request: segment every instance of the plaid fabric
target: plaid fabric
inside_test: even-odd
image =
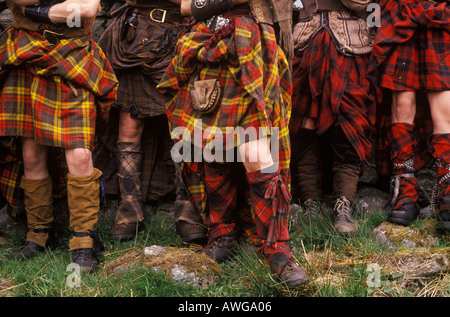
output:
[[[196,25],[178,43],[176,54],[158,88],[163,92],[172,92],[175,96],[167,105],[167,113],[172,129],[179,127],[186,128],[183,140],[187,140],[187,135],[197,135],[209,128],[210,133],[202,140],[202,148],[214,138],[214,132],[220,130],[225,137],[231,129],[242,128],[244,132],[248,128],[279,127],[279,145],[277,161],[283,183],[290,187],[289,163],[290,159],[290,150],[288,124],[290,115],[292,89],[288,64],[282,51],[277,45],[273,28],[264,24],[259,25],[247,16],[230,18],[230,24],[213,34],[203,22]],[[234,200],[229,193],[235,189],[224,188],[218,185],[230,182],[220,177],[216,180],[211,175],[206,177],[203,163],[184,162],[185,181],[195,205],[201,206],[206,213],[211,212],[203,201],[209,202],[208,190],[212,192],[213,205],[219,209],[225,205],[227,199]],[[212,113],[202,115],[193,109],[189,88],[198,71],[200,79],[219,78],[223,93],[220,107]],[[253,200],[246,194],[245,203],[239,208],[240,218],[245,220],[247,226],[239,226],[245,230],[249,241],[258,242],[261,238],[255,231],[255,224],[248,225],[250,217],[255,222]],[[230,214],[219,215],[222,219],[213,214],[214,222],[225,223],[230,219]],[[230,227],[225,224],[214,232],[215,236],[229,231]],[[231,144],[231,149],[243,143],[238,132],[236,142]],[[240,182],[234,176],[232,181],[248,185],[248,181]],[[230,144],[226,143],[223,148],[230,149]],[[257,136],[269,135],[267,131]],[[249,139],[258,137],[250,134]]]
[[[19,200],[21,196],[20,182],[23,174],[22,150],[19,138],[11,137],[1,137],[0,150],[0,192],[9,205],[7,209],[8,214],[13,217],[20,216],[21,213],[24,213],[23,205]],[[54,200],[64,198],[66,194],[66,175],[68,171],[63,150],[59,148],[48,148],[48,165],[53,167],[49,171],[53,181],[53,196]]]
[[[277,267],[277,265],[273,266],[275,258],[277,262],[282,262],[286,263],[292,256],[289,242],[288,223],[288,216],[289,204],[291,200],[290,192],[281,179],[279,172],[271,173],[266,173],[259,171],[246,173],[250,184],[251,199],[254,207],[254,212],[253,216],[258,234],[262,239],[262,245],[260,250],[266,257],[272,268]]]
[[[142,118],[166,114],[165,104],[168,99],[157,90],[156,86],[173,57],[176,43],[181,33],[185,30],[186,26],[169,22],[161,23],[154,22],[148,15],[144,15],[140,9],[125,5],[114,13],[114,19],[99,40],[99,44],[109,60],[120,82],[115,105],[131,113],[134,118]],[[132,21],[133,27],[125,23],[134,16]]]
[[[363,163],[366,160],[371,150],[371,130],[375,120],[375,110],[376,104],[375,91],[366,77],[367,66],[369,57],[367,55],[355,57],[348,57],[338,52],[327,30],[321,30],[309,43],[306,49],[300,52],[296,52],[293,63],[293,99],[292,118],[290,124],[290,132],[295,135],[301,127],[304,118],[312,118],[316,119],[317,134],[322,134],[330,128],[335,123],[339,124]]]
[[[150,200],[157,200],[172,192],[175,188],[175,168],[170,153],[173,142],[170,137],[169,126],[165,115],[161,115],[144,119],[144,129],[141,144],[143,153],[140,178],[141,182],[141,196],[143,201]],[[93,157],[94,165],[103,172],[107,185],[107,194],[115,196],[120,195],[117,173],[117,162],[115,155],[118,133],[118,126],[120,112],[118,108],[113,107],[110,113],[110,117],[107,125],[103,133],[98,136],[98,144],[93,151]]]
[[[384,89],[382,101],[377,106],[377,119],[374,127],[375,153],[376,168],[379,175],[387,177],[391,176],[392,172],[392,163],[390,149],[389,136],[391,132],[391,102],[392,100],[391,91]],[[429,148],[429,138],[433,130],[433,125],[427,97],[425,93],[421,92],[416,92],[416,115],[414,123],[414,137],[416,141],[414,156],[414,166],[416,170],[419,170],[429,163],[432,158]]]
[[[190,136],[203,135],[202,145],[203,147],[212,140],[217,141],[217,132],[220,131],[224,137],[224,148],[229,149],[242,144],[245,140],[242,131],[249,132],[252,128],[259,133],[259,128],[275,127],[279,129],[279,163],[284,179],[288,177],[290,151],[288,124],[290,116],[292,88],[290,78],[289,66],[281,49],[277,46],[274,31],[270,26],[264,24],[258,25],[248,16],[230,18],[232,31],[229,37],[226,33],[219,36],[211,32],[204,23],[196,24],[178,43],[176,55],[158,87],[162,92],[172,92],[175,96],[167,105],[167,113],[172,130],[178,127],[186,128],[182,137],[186,143]],[[189,88],[199,69],[199,79],[219,78],[223,93],[220,107],[212,113],[202,115],[193,108]],[[230,131],[237,132],[235,142],[225,142]],[[259,135],[249,134],[249,139],[271,134],[264,128]],[[196,170],[195,164],[190,163],[191,167]]]
[[[0,39],[0,71],[5,72],[6,77],[0,94],[0,104],[2,116],[0,122],[0,136],[19,136],[33,138],[39,144],[67,148],[92,148],[94,144],[95,124],[97,117],[107,118],[110,107],[114,100],[117,82],[114,74],[104,54],[94,42],[85,38],[78,38],[63,40],[54,46],[49,43],[38,33],[9,28],[2,35]]]
[[[144,219],[144,216],[142,210],[142,200],[141,196],[140,179],[142,158],[141,143],[121,142],[117,142],[117,148],[116,155],[118,162],[118,167],[117,174],[119,178],[119,185],[121,196],[121,200],[116,213],[115,224],[126,223],[135,223]]]
[[[442,210],[450,211],[450,182],[448,178],[450,174],[450,134],[432,134],[430,141],[430,148],[436,161],[436,171],[437,183],[439,187],[437,196],[439,208],[436,209],[436,213]]]
[[[205,171],[205,183],[209,209],[207,224],[208,224],[208,236],[209,242],[228,233],[238,230],[237,223],[237,212],[236,208],[238,192],[237,191],[237,187],[233,180],[231,173],[233,164],[231,163],[217,164],[204,163]]]
[[[389,142],[391,146],[391,161],[396,164],[401,164],[410,159],[413,159],[416,146],[416,142],[414,132],[414,125],[403,123],[395,123],[391,125],[391,132],[389,136]],[[401,210],[403,205],[408,205],[417,203],[418,199],[418,186],[415,176],[410,177],[399,177],[400,184],[398,197],[392,210]],[[398,166],[393,169],[393,175],[400,175],[406,173],[411,173],[411,171],[404,167]]]
[[[381,23],[376,36],[369,71],[371,79],[378,85],[393,90],[401,91],[410,90],[450,90],[450,23],[450,5],[445,2],[439,4],[423,0],[382,0],[378,2],[381,7]]]
[[[414,154],[417,142],[416,142],[414,130],[414,125],[406,123],[393,123],[391,126],[391,132],[388,139],[391,149],[391,159],[393,163],[398,164],[404,163],[406,161],[414,158]],[[401,167],[399,167],[394,169],[393,174],[401,174],[409,172]]]

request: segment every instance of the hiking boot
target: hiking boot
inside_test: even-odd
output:
[[[318,201],[311,199],[309,199],[304,202],[304,212],[303,217],[308,219],[310,220],[314,220],[317,218],[318,208]]]
[[[125,241],[134,239],[136,236],[137,232],[139,232],[142,228],[141,222],[134,222],[132,223],[127,223],[117,224],[112,227],[109,233],[109,239],[117,240],[121,241]]]
[[[308,280],[306,272],[291,258],[283,268],[280,273],[278,277],[278,278],[282,283],[286,284],[287,287],[292,288],[296,287],[304,283]]]
[[[337,232],[346,235],[350,235],[356,233],[358,229],[358,226],[352,216],[353,211],[351,207],[351,203],[346,197],[342,196],[336,200],[333,210],[333,213],[335,217],[334,227]]]
[[[402,174],[400,175],[394,175],[391,179],[391,191],[393,194],[392,203],[391,201],[392,210],[389,212],[387,220],[392,223],[407,226],[411,225],[419,215],[420,211],[416,203],[418,199],[418,186],[414,174]]]
[[[98,267],[98,260],[93,249],[88,248],[85,248],[81,249],[77,249],[72,251],[72,262],[77,264],[81,267],[82,271],[88,273],[92,273],[96,271]]]
[[[206,237],[206,233],[207,229],[203,225],[199,224],[192,224],[186,221],[180,220],[176,223],[176,231],[183,237],[183,241],[187,243],[193,243],[202,245],[206,243],[207,239]]]
[[[220,263],[230,258],[235,252],[235,245],[237,241],[238,237],[238,233],[234,231],[227,234],[219,237],[215,239],[211,242],[207,244],[207,245],[200,253],[205,255],[219,263]]]
[[[45,248],[35,243],[30,241],[26,241],[22,247],[18,250],[12,253],[11,257],[16,260],[24,260],[29,259],[35,257],[38,253],[42,252],[46,249]]]

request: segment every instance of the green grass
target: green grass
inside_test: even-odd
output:
[[[333,230],[333,218],[323,210],[316,221],[312,223],[304,221],[290,228],[294,256],[307,272],[310,281],[297,289],[288,289],[274,279],[264,261],[246,249],[239,246],[237,255],[225,263],[221,264],[223,271],[220,281],[206,288],[202,288],[176,283],[162,274],[147,268],[140,267],[118,275],[108,275],[104,266],[134,247],[142,248],[153,245],[171,246],[182,248],[189,248],[177,233],[168,213],[157,208],[146,206],[145,230],[139,234],[135,240],[121,243],[107,240],[108,231],[112,223],[101,216],[99,222],[99,233],[106,247],[99,271],[91,275],[81,275],[80,287],[69,287],[66,282],[73,271],[67,268],[71,261],[71,256],[67,248],[67,242],[70,236],[67,230],[60,230],[61,243],[54,249],[48,250],[32,260],[18,262],[9,258],[9,254],[20,246],[21,236],[16,236],[8,240],[0,249],[0,278],[9,282],[0,287],[0,296],[29,297],[300,297],[352,297],[389,296],[403,297],[410,296],[450,296],[450,279],[448,274],[441,274],[426,279],[405,281],[399,276],[381,276],[380,286],[374,290],[367,286],[368,275],[367,266],[374,258],[383,259],[393,252],[371,238],[371,231],[387,218],[383,212],[376,212],[366,218],[356,214],[356,219],[360,227],[359,233],[351,237],[342,237]],[[438,247],[449,247],[448,241],[444,239]]]

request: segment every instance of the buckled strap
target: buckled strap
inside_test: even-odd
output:
[[[397,201],[399,195],[400,187],[400,178],[409,178],[414,177],[414,173],[405,173],[403,174],[395,175],[391,177],[390,186],[390,190],[392,195],[392,199],[390,203],[390,206],[393,207]]]
[[[136,9],[132,11],[137,15],[142,16],[148,18],[152,21],[158,23],[172,23],[183,24],[186,20],[186,18],[180,15],[164,9],[156,8],[148,8],[150,9],[144,8],[136,8]]]
[[[58,33],[48,30],[44,30],[42,33],[43,37],[50,43],[53,45],[55,45],[64,38],[64,35],[62,33]]]
[[[50,229],[48,228],[39,228],[37,229],[29,229],[29,231],[31,231],[35,233],[49,233],[50,231]]]
[[[88,237],[92,238],[94,242],[94,246],[93,249],[97,257],[98,257],[102,254],[100,253],[106,249],[101,241],[98,233],[97,230],[93,230],[95,231],[85,233],[79,232],[73,232],[73,235],[76,237]]]

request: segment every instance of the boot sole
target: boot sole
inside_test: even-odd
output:
[[[408,221],[404,219],[400,218],[390,217],[387,218],[388,222],[392,222],[391,223],[405,226],[409,226],[415,221]]]
[[[186,237],[183,237],[183,241],[187,243],[205,244],[207,241],[207,239],[204,234],[193,234]]]

